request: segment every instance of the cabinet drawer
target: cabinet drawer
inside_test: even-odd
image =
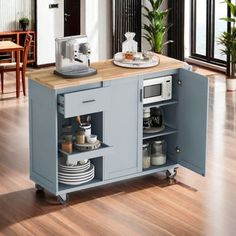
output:
[[[92,89],[88,90],[71,93],[60,95],[58,97],[58,111],[62,114],[63,114],[65,118],[73,117],[78,115],[82,115],[92,113],[100,112],[108,109],[109,103],[110,88],[108,87],[104,87],[102,88]]]

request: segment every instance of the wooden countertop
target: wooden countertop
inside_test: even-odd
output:
[[[158,55],[160,58],[160,65],[151,68],[141,69],[134,69],[126,68],[115,66],[111,60],[103,61],[94,63],[93,62],[91,66],[97,69],[98,73],[92,76],[75,79],[63,79],[62,77],[58,76],[53,73],[54,68],[47,69],[43,69],[27,74],[29,75],[29,79],[55,90],[60,89],[83,85],[87,84],[117,79],[138,75],[146,74],[156,72],[164,71],[174,69],[183,68],[185,65],[185,63],[162,55]]]

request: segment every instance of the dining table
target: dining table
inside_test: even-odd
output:
[[[0,41],[0,53],[5,52],[15,53],[16,71],[16,97],[19,98],[20,94],[20,53],[23,48],[22,46],[15,43],[11,41]]]

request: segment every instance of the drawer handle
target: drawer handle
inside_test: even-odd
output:
[[[91,103],[97,101],[94,99],[90,100],[84,101],[81,103]]]

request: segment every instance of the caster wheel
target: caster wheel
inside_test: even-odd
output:
[[[63,195],[61,195],[57,196],[58,202],[63,205],[69,202],[69,199],[67,194]]]
[[[177,174],[177,169],[175,168],[176,169],[168,170],[166,172],[166,177],[169,179],[174,179]]]
[[[37,184],[35,184],[36,191],[39,192],[43,192],[44,190],[44,189],[41,185]]]

